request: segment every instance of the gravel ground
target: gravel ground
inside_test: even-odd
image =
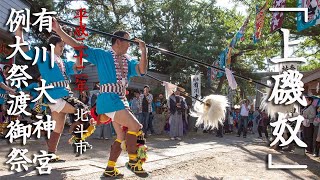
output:
[[[297,155],[292,152],[275,151],[267,146],[265,141],[254,137],[257,135],[249,135],[247,138],[237,137],[233,134],[228,134],[221,138],[216,137],[212,134],[190,133],[181,141],[170,141],[167,136],[152,136],[148,137],[149,155],[148,161],[144,166],[151,174],[148,179],[252,179],[320,179],[320,159],[309,156]],[[94,148],[88,151],[80,157],[75,157],[70,146],[66,144],[69,135],[62,136],[59,146],[59,153],[60,157],[66,159],[67,163],[58,163],[52,164],[53,168],[52,173],[46,176],[36,176],[34,172],[30,170],[23,173],[14,173],[9,171],[9,166],[4,163],[9,159],[6,157],[12,147],[20,147],[19,143],[7,144],[4,140],[0,140],[0,172],[0,179],[18,179],[24,177],[27,179],[86,179],[90,180],[97,179],[101,179],[101,175],[106,164],[109,151],[112,140],[101,140],[91,139],[90,142]],[[272,154],[274,164],[299,164],[308,165],[308,169],[294,170],[277,170],[267,168],[267,154]],[[29,141],[23,148],[29,149],[29,154],[37,153],[39,149],[46,149],[44,140],[38,140],[36,141]],[[125,179],[140,179],[127,170],[123,165],[127,160],[127,155],[123,153],[117,164],[120,170],[125,173]]]

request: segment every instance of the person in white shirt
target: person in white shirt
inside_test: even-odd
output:
[[[241,104],[240,115],[240,119],[238,131],[238,137],[240,137],[243,130],[243,138],[246,138],[247,132],[248,121],[249,109],[249,105],[250,101],[248,100],[243,100]]]

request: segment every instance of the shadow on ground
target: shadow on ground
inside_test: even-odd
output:
[[[54,180],[63,179],[67,176],[63,175],[67,172],[81,170],[78,168],[71,167],[67,168],[63,168],[55,169],[51,171],[51,174],[47,175],[34,175],[34,172],[31,172],[34,170],[30,170],[13,174],[1,176],[0,180],[18,180],[22,179],[35,180]]]

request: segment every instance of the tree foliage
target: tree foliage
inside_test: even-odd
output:
[[[301,70],[309,69],[310,70],[314,69],[319,68],[319,64],[320,54],[320,30],[319,25],[312,27],[306,29],[300,32],[297,31],[297,24],[296,20],[297,14],[296,12],[284,12],[284,22],[282,28],[289,29],[290,31],[290,41],[297,40],[302,41],[296,46],[292,56],[301,57],[306,57],[308,61],[307,65],[302,65]],[[257,49],[261,48],[266,47],[267,51],[268,52],[264,52],[266,58],[271,58],[277,56],[279,56],[282,50],[282,43],[281,45],[282,33],[278,31],[271,34],[270,29],[272,14],[271,12],[267,11],[265,25],[263,29],[263,35],[262,39],[266,42],[259,42]],[[257,0],[251,1],[244,0],[240,1],[233,1],[238,4],[240,3],[243,4],[249,8],[249,11],[254,12],[255,5],[259,5],[260,7],[267,1],[263,0]],[[286,7],[297,7],[297,0],[286,0]],[[244,55],[248,55],[250,57],[254,57],[257,55],[249,53],[245,53]],[[268,7],[272,7],[273,0],[269,1]],[[253,24],[251,27],[253,31]],[[264,43],[266,44],[259,44]]]
[[[245,40],[237,43],[232,53],[231,69],[237,74],[254,79],[260,79],[252,73],[268,69],[268,59],[281,55],[282,47],[282,34],[278,31],[270,34],[270,25],[271,13],[267,11],[261,40],[255,44],[253,43],[252,36],[254,32],[255,12],[255,4],[262,6],[265,1],[259,0],[249,1],[245,0],[239,1],[233,1],[235,5],[243,4],[248,7],[248,14],[244,15],[240,14],[236,11],[236,7],[230,10],[222,8],[216,6],[215,0],[204,1],[182,0],[137,0],[133,1],[111,0],[87,0],[88,14],[88,27],[111,33],[120,29],[128,30],[132,35],[142,39],[148,44],[181,54],[208,64],[218,61],[218,56],[229,44],[245,20],[247,15],[251,14],[249,24],[245,34]],[[149,69],[166,74],[170,75],[173,82],[178,83],[187,88],[190,86],[190,74],[202,73],[206,80],[207,68],[189,61],[168,55],[157,51],[149,50]],[[294,53],[297,56],[306,56],[309,60],[309,65],[300,69],[307,70],[319,67],[319,56],[320,28],[313,27],[301,32],[296,32],[295,13],[285,13],[286,18],[283,27],[291,30],[291,39],[300,39],[302,42]],[[225,92],[229,88],[224,78],[214,80],[211,86],[202,81],[203,88],[206,94],[214,92],[219,93]],[[74,15],[75,11],[69,8],[70,1],[61,1],[55,4],[54,9],[62,19],[72,19]],[[87,39],[86,43],[95,47],[108,48],[110,38],[99,35],[91,34]],[[240,96],[246,96],[254,92],[254,86],[244,80],[237,79],[240,89]],[[295,7],[295,0],[287,0],[287,7]],[[133,46],[132,53],[138,55],[137,47]],[[269,8],[273,2],[269,1]]]
[[[198,60],[210,64],[214,61],[217,61],[218,54],[222,51],[225,46],[225,40],[227,35],[227,28],[224,26],[223,11],[214,6],[214,1],[206,2],[182,1],[165,1],[148,0],[144,1],[136,1],[137,7],[137,11],[133,13],[140,19],[135,26],[134,24],[135,31],[140,31],[144,40],[149,44],[169,50]],[[207,70],[206,67],[203,67],[188,61],[154,51],[149,53],[151,63],[149,67],[157,71],[171,75],[173,81],[180,83],[186,86],[189,85],[190,74],[201,73],[205,75]]]
[[[42,32],[39,32],[39,24],[38,24],[34,26],[31,26],[31,30],[30,35],[32,42],[32,46],[44,46],[46,43],[47,38],[50,36],[50,33],[45,29],[44,28]],[[31,7],[30,12],[31,14],[36,13],[42,12],[42,8],[45,8],[47,12],[50,11],[54,11],[53,2],[53,0],[44,1],[40,0],[29,0],[30,4],[31,2]],[[33,23],[37,20],[38,17],[34,16],[31,16],[30,18],[30,22]]]

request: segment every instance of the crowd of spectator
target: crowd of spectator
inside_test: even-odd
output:
[[[162,93],[161,93],[154,97],[150,92],[150,87],[146,85],[144,88],[143,92],[134,92],[134,97],[130,101],[130,107],[133,113],[139,121],[143,126],[143,131],[146,137],[150,136],[156,132],[167,132],[169,135],[171,140],[181,140],[182,136],[187,133],[188,117],[187,111],[188,107],[184,97],[180,95],[179,91],[173,92],[167,100]],[[164,121],[164,123],[153,122],[155,121]],[[154,127],[154,124],[159,124],[158,126]]]
[[[164,131],[170,140],[181,140],[188,130],[189,122],[189,117],[188,112],[191,107],[187,103],[185,97],[181,95],[179,91],[173,92],[167,99],[162,92],[154,96],[150,90],[150,88],[147,84],[142,91],[135,91],[129,101],[131,111],[143,126],[143,131],[146,137],[156,134],[163,134]],[[249,135],[254,135],[258,138],[264,139],[269,143],[275,138],[271,135],[274,128],[270,126],[270,122],[276,121],[278,119],[271,119],[266,112],[261,110],[258,108],[253,109],[253,107],[249,100],[242,100],[240,105],[227,109],[226,118],[225,122],[216,129],[216,137],[223,137],[223,134],[235,133],[239,137],[245,138]],[[291,113],[291,117],[294,117],[300,114],[304,119],[297,136],[307,144],[306,152],[311,153],[315,156],[319,157],[320,135],[319,125],[320,123],[320,115],[319,98],[307,97],[308,106],[302,107],[300,113],[295,110]],[[103,124],[97,126],[94,134],[94,138],[99,139],[107,139],[111,138],[114,132],[113,128],[111,124]],[[84,92],[80,93],[79,99],[86,104],[93,106],[99,93],[99,86],[97,83],[94,88],[90,93]],[[290,131],[286,130],[283,136],[287,140],[290,136]],[[293,149],[293,143],[291,143],[288,149]],[[293,129],[296,124],[293,123],[291,125]],[[276,148],[283,148],[278,145],[277,143]]]
[[[256,134],[258,131],[258,138],[265,138],[269,145],[275,138],[274,136],[270,136],[275,128],[269,124],[276,121],[279,120],[275,118],[271,119],[265,111],[261,111],[258,107],[253,111],[250,105],[248,100],[242,100],[240,107],[232,108],[227,111],[227,116],[226,120],[222,129],[224,133],[236,133],[239,138],[242,134],[244,139],[249,134]],[[320,113],[319,98],[310,96],[306,98],[307,102],[307,106],[301,108],[299,113],[295,107],[291,113],[287,114],[287,118],[297,117],[299,115],[303,116],[303,120],[298,132],[295,136],[299,138],[307,145],[306,149],[306,153],[309,153],[316,157],[319,157],[320,137]],[[297,146],[294,141],[285,147],[281,147],[278,142],[274,147],[276,149],[283,149],[292,150]],[[288,140],[291,136],[290,131],[286,127],[282,138]],[[287,121],[288,125],[293,129],[295,129],[296,123],[294,120],[293,122]],[[217,131],[217,136],[222,137],[219,127]]]

